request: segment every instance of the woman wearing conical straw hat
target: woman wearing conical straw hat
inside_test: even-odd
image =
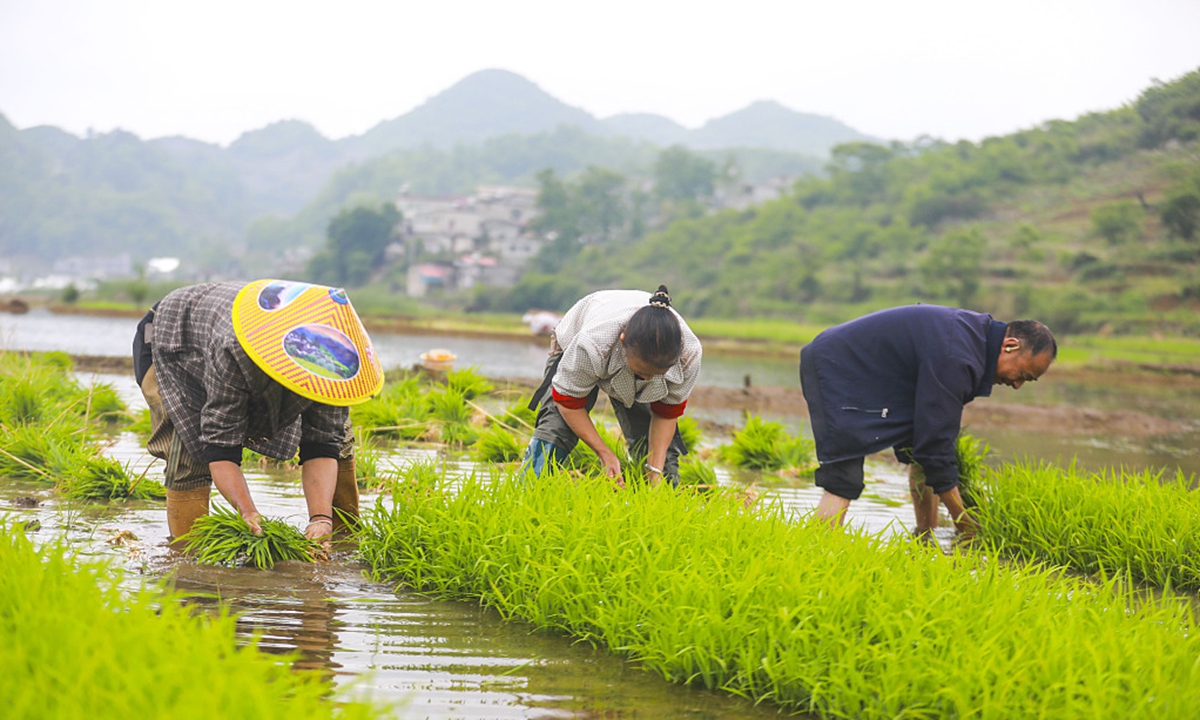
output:
[[[308,514],[306,536],[327,543],[334,532],[358,517],[358,499],[348,407],[371,399],[383,386],[383,370],[358,317],[343,290],[312,284],[268,279],[247,283],[215,283],[185,287],[169,293],[140,321],[134,341],[135,374],[151,411],[152,430],[148,452],[166,461],[167,517],[173,542],[190,530],[194,521],[208,513],[210,489],[213,484],[255,532],[260,532],[260,517],[241,469],[243,447],[284,461],[299,455]]]
[[[551,333],[551,349],[541,387],[535,392],[529,408],[538,410],[534,434],[526,452],[524,468],[540,475],[548,459],[562,464],[580,439],[598,455],[606,474],[623,486],[622,465],[600,436],[589,415],[601,389],[605,391],[633,455],[645,458],[646,478],[654,485],[664,477],[674,484],[678,483],[678,456],[687,452],[676,427],[700,372],[702,349],[699,340],[672,307],[667,287],[661,284],[654,294],[633,290],[610,290],[595,292],[576,302]]]

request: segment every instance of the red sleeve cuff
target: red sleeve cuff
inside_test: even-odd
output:
[[[555,388],[551,387],[553,399],[557,404],[569,409],[581,409],[586,407],[587,397],[577,398],[559,393]]]
[[[674,419],[678,418],[684,414],[688,400],[685,400],[681,403],[676,405],[664,403],[656,401],[650,404],[651,409],[654,414],[665,419]]]

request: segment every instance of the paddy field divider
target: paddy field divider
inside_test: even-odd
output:
[[[425,474],[397,479],[365,519],[360,548],[376,576],[437,597],[477,601],[503,614],[610,649],[675,682],[706,686],[825,718],[1194,718],[1200,703],[1200,634],[1190,600],[1167,593],[1150,602],[1117,580],[1090,580],[1041,564],[1015,564],[971,551],[948,556],[909,540],[874,537],[788,516],[778,503],[745,504],[744,495],[720,490],[701,495],[662,487],[614,491],[609,480],[553,472],[536,479],[497,473],[450,479]]]

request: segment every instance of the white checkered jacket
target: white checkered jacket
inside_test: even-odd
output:
[[[625,352],[619,338],[633,314],[649,302],[650,294],[642,291],[609,290],[596,292],[581,299],[564,315],[552,334],[551,355],[561,352],[562,358],[552,382],[554,389],[560,394],[578,398],[587,396],[597,386],[615,401],[629,408],[636,402],[678,405],[686,402],[699,375],[702,356],[701,343],[680,315],[672,309],[680,324],[683,346],[680,358],[664,375],[640,381],[627,366]]]

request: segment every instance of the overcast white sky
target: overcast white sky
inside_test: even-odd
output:
[[[487,2],[325,0],[0,0],[0,112],[20,129],[47,123],[77,134],[123,128],[146,138],[177,134],[226,145],[242,133],[281,119],[305,119],[331,139],[360,134],[379,122],[401,115],[475,70],[501,68],[519,73],[561,100],[601,117],[623,112],[652,112],[693,127],[762,99],[773,99],[795,110],[831,116],[871,135],[909,140],[924,133],[952,140],[1009,133],[1054,118],[1071,119],[1086,111],[1111,109],[1132,100],[1155,78],[1170,80],[1200,67],[1200,0],[739,0],[711,4],[702,0],[494,0]]]

